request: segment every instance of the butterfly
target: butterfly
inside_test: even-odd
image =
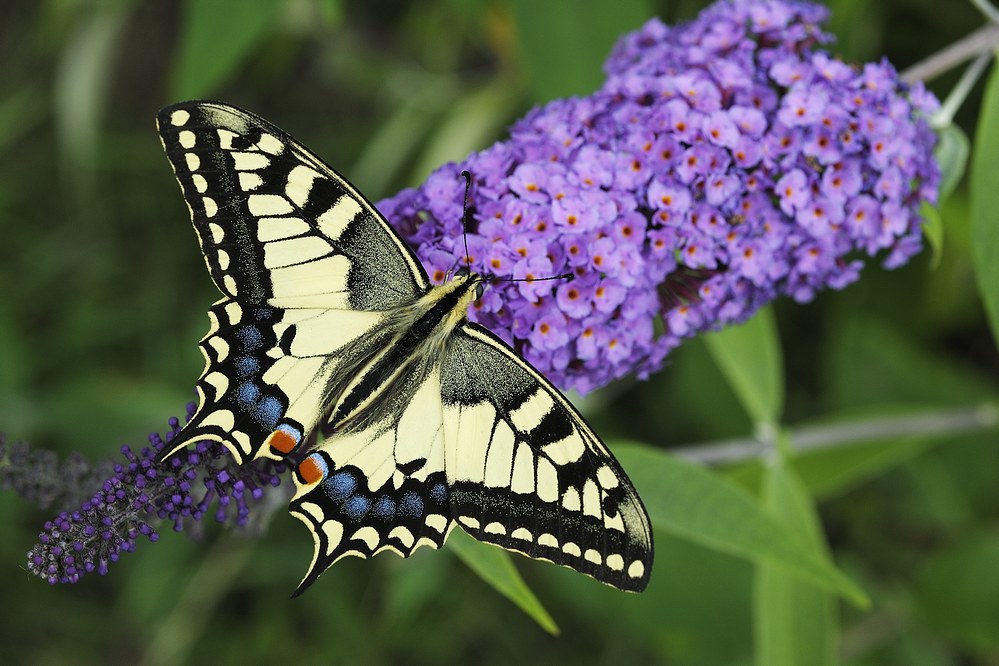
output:
[[[298,462],[293,473],[296,489],[288,510],[311,530],[315,542],[314,559],[294,595],[300,594],[337,560],[349,555],[365,558],[385,550],[406,557],[422,546],[439,548],[456,525],[477,539],[532,557],[563,565],[623,590],[640,591],[647,586],[653,559],[652,532],[645,508],[624,471],[577,411],[555,387],[489,330],[467,319],[467,309],[488,286],[490,278],[461,269],[443,284],[433,285],[417,257],[374,206],[345,179],[293,138],[258,116],[221,102],[193,101],[171,105],[158,113],[158,131],[188,206],[210,275],[223,297],[209,308],[210,330],[199,344],[207,362],[196,387],[200,404],[194,416],[158,456],[161,461],[199,439],[222,443],[240,464],[261,457]]]

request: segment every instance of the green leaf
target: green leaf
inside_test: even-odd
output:
[[[783,377],[783,363],[773,311],[768,307],[760,310],[753,318],[741,325],[728,327],[721,331],[705,336],[705,341],[712,356],[747,411],[757,424],[777,424],[783,409],[784,392]]]
[[[482,543],[469,536],[460,529],[454,529],[447,539],[447,547],[487,583],[518,606],[540,626],[551,635],[557,635],[561,632],[553,619],[523,580],[506,551],[496,546]]]
[[[542,102],[561,97],[589,94],[601,85],[603,78],[602,66],[613,45],[623,33],[638,29],[653,13],[647,0],[620,0],[613,2],[598,0],[582,0],[575,2],[536,2],[532,0],[515,0],[512,4],[519,43],[536,101]]]
[[[184,5],[181,45],[171,87],[173,99],[193,99],[207,96],[239,67],[270,28],[277,10],[283,4],[269,0],[187,0]]]
[[[981,296],[987,313],[994,340],[999,341],[999,208],[996,198],[999,193],[999,68],[993,67],[985,91],[976,134],[976,144],[973,153],[970,185],[972,241],[973,257]]]
[[[999,615],[999,577],[995,576],[996,564],[999,559],[999,536],[989,529],[968,535],[957,543],[947,546],[928,557],[917,576],[915,587],[923,615],[937,632],[965,648],[984,654],[994,654],[999,647],[999,634],[996,630],[996,619]]]
[[[950,124],[940,130],[938,143],[935,149],[934,153],[941,170],[941,180],[938,193],[937,206],[941,205],[954,190],[962,178],[966,170],[970,148],[968,137],[961,128],[954,124]]]
[[[785,665],[812,664],[818,666],[835,664],[836,631],[833,600],[828,593],[804,582],[769,564],[760,564],[757,569],[754,590],[754,620],[756,663],[779,666]],[[828,558],[815,509],[806,491],[794,472],[779,460],[767,467],[763,498],[766,509],[776,520],[799,538],[800,543],[818,558]]]
[[[611,447],[638,490],[648,510],[654,527],[724,552],[765,564],[824,589],[842,595],[858,606],[866,606],[869,602],[864,592],[825,558],[819,556],[811,549],[803,545],[799,537],[776,521],[750,496],[718,475],[650,448],[637,445],[618,444]]]

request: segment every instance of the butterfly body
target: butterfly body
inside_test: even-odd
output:
[[[163,109],[157,118],[160,135],[189,207],[209,272],[224,297],[209,308],[210,330],[200,344],[207,363],[198,384],[199,409],[161,455],[164,459],[199,438],[222,442],[240,462],[262,457],[299,460],[290,511],[311,530],[316,545],[312,563],[296,594],[302,592],[337,559],[389,551],[406,557],[423,545],[439,548],[456,525],[480,540],[576,569],[619,588],[635,591],[645,588],[652,564],[652,531],[639,497],[613,456],[560,392],[489,331],[467,319],[468,308],[487,286],[487,278],[460,270],[445,284],[433,286],[418,259],[372,205],[341,176],[285,133],[255,115],[218,102],[186,102]],[[316,432],[326,437],[309,451]]]

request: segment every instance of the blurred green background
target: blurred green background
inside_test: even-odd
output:
[[[315,0],[177,2],[17,0],[0,5],[0,428],[14,439],[97,460],[144,439],[184,409],[203,363],[195,345],[206,329],[205,309],[216,297],[152,121],[157,108],[181,99],[213,97],[253,110],[293,134],[345,174],[374,201],[421,181],[434,167],[503,138],[506,126],[535,104],[599,87],[602,62],[617,37],[656,15],[670,23],[694,17],[708,2],[472,0],[350,2]],[[305,596],[288,601],[312,554],[311,538],[281,510],[259,540],[223,533],[210,524],[201,543],[166,531],[155,547],[142,542],[103,578],[91,575],[75,586],[50,586],[24,572],[24,557],[48,513],[6,492],[0,495],[0,662],[7,664],[116,663],[609,663],[748,664],[760,659],[760,599],[752,563],[658,532],[656,572],[645,594],[625,595],[566,570],[517,558],[516,565],[562,631],[552,637],[447,552],[340,562]],[[999,449],[994,432],[898,438],[844,453],[803,456],[794,464],[819,512],[832,558],[872,597],[870,609],[835,606],[837,654],[847,664],[999,664]],[[860,282],[804,306],[782,301],[774,307],[784,361],[785,425],[992,404],[998,397],[996,348],[987,327],[972,271],[968,194],[963,183],[943,207],[944,244],[937,264],[928,251],[897,272],[868,265]],[[605,439],[669,447],[751,436],[754,424],[702,340],[686,343],[650,382],[612,385],[581,403]],[[830,1],[836,54],[853,63],[887,58],[902,70],[982,25],[970,3],[926,0]],[[956,121],[974,140],[982,83],[978,83]],[[760,468],[744,465],[717,473],[756,492]],[[943,99],[959,77],[952,72],[928,83]]]

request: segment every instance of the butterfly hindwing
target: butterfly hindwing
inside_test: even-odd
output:
[[[405,557],[421,546],[440,547],[453,526],[447,481],[444,471],[444,427],[441,407],[439,367],[429,360],[417,363],[394,398],[399,404],[385,406],[381,417],[363,428],[333,434],[297,468],[295,478],[298,489],[290,507],[292,514],[302,520],[314,535],[315,547],[313,561],[296,594],[305,590],[319,575],[340,558],[350,555],[366,558],[384,550]]]
[[[646,512],[633,486],[611,454],[567,400],[549,382],[511,351],[501,340],[477,324],[464,323],[455,330],[442,363],[441,382],[445,429],[445,465],[452,511],[458,525],[474,537],[526,555],[564,565],[625,590],[641,591],[646,586],[651,569],[652,537]]]

